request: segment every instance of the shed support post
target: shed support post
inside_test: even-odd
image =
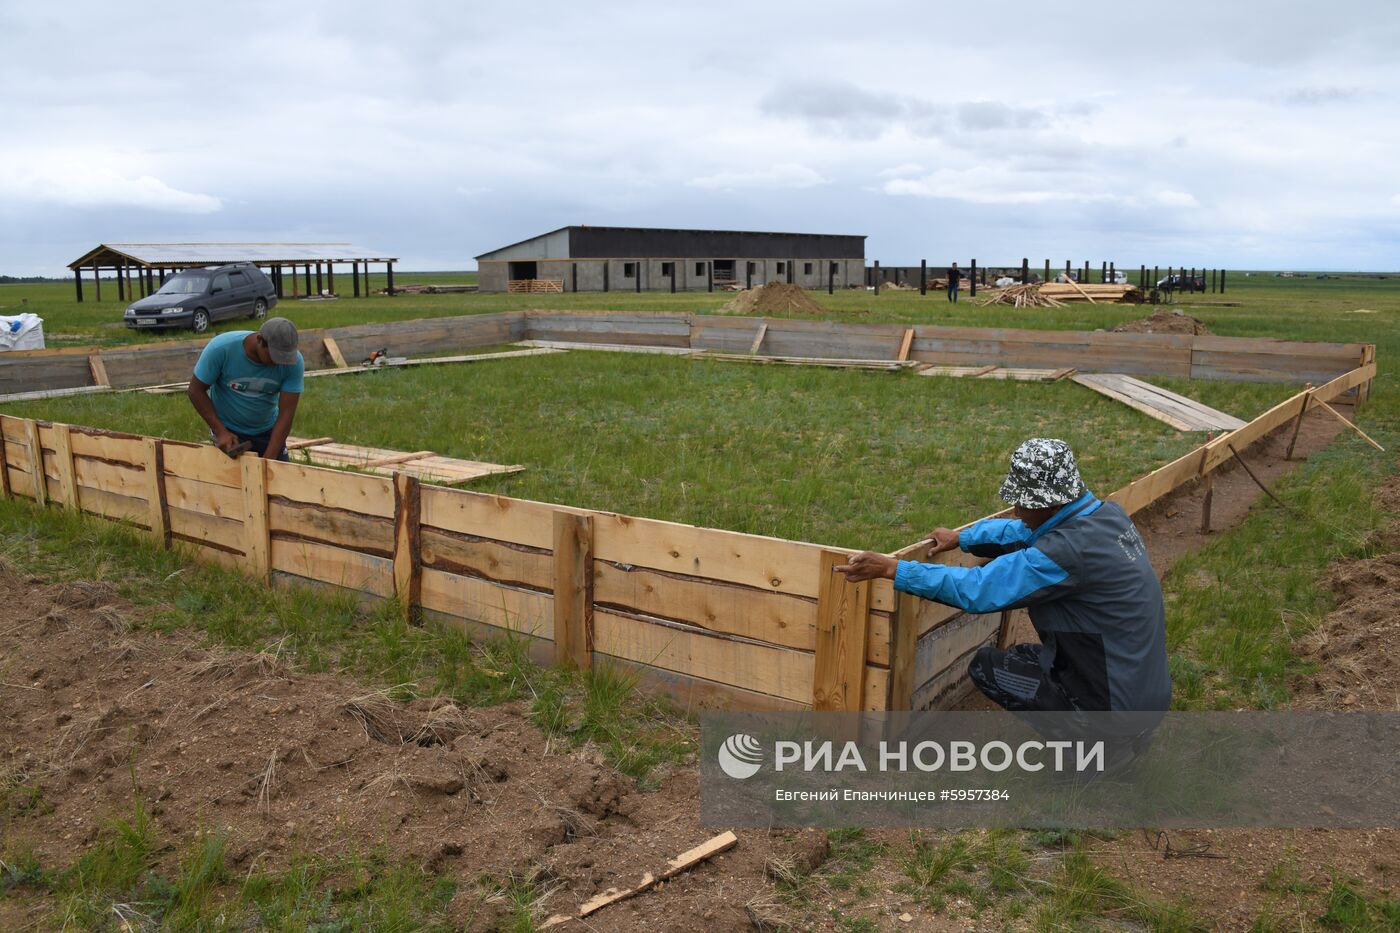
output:
[[[318,297],[322,295],[324,291],[324,286],[322,268],[322,264],[318,261],[315,265],[316,283],[316,294]]]
[[[327,288],[331,295],[335,295],[334,276],[334,263],[327,263]]]
[[[875,260],[874,263],[873,272],[874,294],[878,296],[880,292],[881,280],[882,273],[881,272],[879,260]]]
[[[307,263],[305,266],[305,279],[304,283],[305,287],[305,293],[308,297],[312,294],[311,275],[311,264]]]
[[[95,260],[92,265],[94,282],[95,298],[96,302],[101,302],[101,288],[100,267]]]
[[[76,300],[79,304],[83,302],[82,271],[81,265],[74,269],[75,277]]]
[[[387,294],[391,297],[395,294],[394,281],[393,262],[386,262],[386,269],[387,280],[386,284]]]
[[[116,275],[119,301],[126,301],[125,286],[125,260],[116,267]]]
[[[921,259],[920,268],[920,295],[924,297],[927,293],[927,284],[928,280],[927,271],[927,259]]]
[[[360,298],[360,283],[359,266],[358,262],[352,262],[353,297]]]
[[[714,277],[713,260],[711,260],[706,262],[707,270],[707,292],[713,292],[714,288]]]

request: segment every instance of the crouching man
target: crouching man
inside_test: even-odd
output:
[[[215,337],[206,345],[195,366],[187,394],[194,408],[209,426],[213,443],[227,452],[247,441],[252,451],[265,458],[287,460],[286,440],[290,433],[300,394],[303,390],[304,360],[298,349],[298,331],[291,321],[279,317],[266,320],[258,331],[229,331]]]
[[[1015,452],[1000,494],[1013,508],[1014,519],[984,519],[959,531],[941,528],[933,532],[929,556],[956,548],[992,560],[977,568],[903,561],[867,550],[836,569],[854,582],[882,577],[894,580],[895,589],[975,613],[1026,607],[1041,643],[1017,644],[1006,650],[985,646],[976,653],[968,668],[972,681],[988,698],[1010,711],[1165,711],[1170,705],[1171,689],[1165,645],[1165,614],[1161,589],[1137,529],[1119,504],[1101,501],[1085,488],[1069,445],[1059,439],[1028,439]]]

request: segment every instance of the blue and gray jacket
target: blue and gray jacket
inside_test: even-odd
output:
[[[1087,491],[1034,531],[1019,520],[986,519],[960,531],[960,546],[965,552],[994,559],[980,567],[959,567],[900,560],[894,588],[977,614],[1026,607],[1043,645],[1039,659],[1046,674],[1083,710],[1167,710],[1172,693],[1165,647],[1165,618],[1162,592],[1137,529],[1119,504],[1102,502]]]

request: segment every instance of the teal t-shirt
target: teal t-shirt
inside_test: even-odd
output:
[[[210,397],[219,418],[230,431],[245,436],[262,434],[272,430],[279,412],[278,400],[280,392],[303,392],[304,359],[299,352],[295,364],[266,366],[249,359],[241,344],[251,331],[229,331],[212,338],[202,352],[194,368],[194,376],[210,387]]]

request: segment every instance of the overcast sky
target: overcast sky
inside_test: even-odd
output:
[[[0,274],[53,274],[98,242],[237,240],[349,240],[401,258],[403,269],[473,269],[475,254],[570,223],[868,234],[866,257],[893,264],[977,258],[984,263],[1054,260],[1267,268],[1400,269],[1400,5],[1393,1],[1125,3],[667,3],[491,2],[103,3],[0,0]]]

